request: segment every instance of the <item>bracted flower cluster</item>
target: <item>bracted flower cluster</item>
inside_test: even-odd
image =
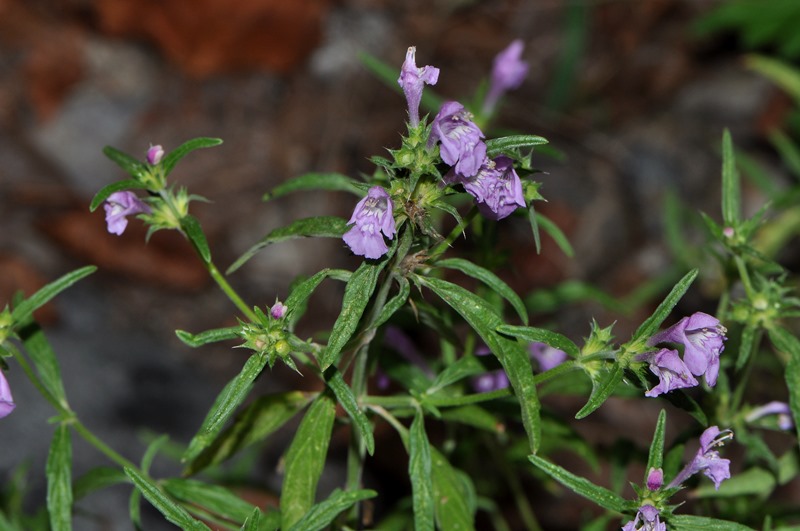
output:
[[[439,69],[432,66],[427,66],[420,68],[416,66],[415,57],[416,48],[412,46],[408,48],[405,60],[402,66],[398,83],[401,87],[407,100],[409,120],[409,124],[412,128],[419,126],[419,106],[421,101],[423,89],[425,84],[434,85],[438,82]]]
[[[490,87],[484,100],[483,107],[483,113],[489,113],[493,111],[498,101],[505,92],[518,88],[527,76],[529,64],[521,60],[521,55],[525,45],[517,38],[494,58]]]
[[[724,348],[726,330],[715,317],[701,312],[683,318],[671,327],[653,336],[647,343],[652,346],[669,345],[659,350],[643,354],[636,358],[640,361],[648,361],[651,370],[660,380],[657,386],[645,393],[648,397],[654,397],[675,389],[693,387],[699,384],[695,377],[704,376],[706,383],[713,387],[716,383],[719,371],[720,355]],[[683,359],[679,354],[672,346],[683,346]]]
[[[622,527],[622,531],[666,531],[666,524],[660,521],[659,512],[657,508],[649,504],[645,504],[639,508],[634,520],[629,522]]]
[[[391,197],[385,189],[378,185],[369,189],[367,196],[358,202],[347,225],[354,225],[342,236],[345,242],[355,254],[371,259],[379,258],[388,252],[388,248],[382,236],[392,239],[396,230]]]
[[[730,460],[721,458],[716,448],[723,446],[727,441],[733,438],[733,432],[729,430],[721,430],[716,426],[711,426],[704,431],[700,438],[700,447],[693,458],[669,484],[668,488],[677,487],[694,474],[701,472],[713,481],[717,490],[723,480],[730,478]]]
[[[127,216],[151,212],[150,207],[136,196],[136,194],[130,191],[121,191],[113,193],[108,197],[104,206],[106,214],[107,232],[118,235],[122,235],[128,224]]]
[[[0,418],[6,417],[14,410],[16,406],[13,400],[10,387],[2,370],[0,370]]]

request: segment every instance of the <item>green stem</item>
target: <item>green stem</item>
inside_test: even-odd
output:
[[[753,342],[753,352],[752,350],[744,370],[740,373],[740,377],[737,382],[736,389],[734,392],[729,409],[729,411],[739,411],[743,398],[744,391],[747,386],[747,383],[753,371],[754,361],[757,357],[756,352],[761,341],[763,333],[763,329],[759,329],[755,331],[755,336]]]
[[[209,261],[206,265],[210,275],[222,290],[239,310],[252,322],[257,322],[257,318],[255,314],[232,287],[213,263]]]
[[[91,432],[77,417],[73,417],[71,424],[74,430],[78,433],[89,443],[115,463],[122,467],[128,467],[141,472],[138,466],[125,458],[111,448]]]
[[[752,300],[755,293],[752,286],[747,269],[746,265],[741,257],[742,256],[735,256],[734,260],[744,287],[746,293],[749,299]]]
[[[459,235],[463,233],[466,227],[474,218],[478,212],[477,206],[473,206],[466,216],[463,217],[460,223],[456,225],[447,237],[432,250],[429,256],[429,261],[433,261],[445,252],[451,245]]]
[[[65,416],[71,415],[72,413],[68,406],[58,401],[47,389],[33,370],[24,355],[16,348],[10,348],[20,367],[34,386],[45,399],[60,413]],[[8,344],[9,348],[12,345]]]

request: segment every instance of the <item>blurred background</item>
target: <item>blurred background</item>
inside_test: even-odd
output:
[[[665,236],[665,208],[702,209],[719,219],[720,136],[729,127],[737,147],[776,177],[776,187],[790,178],[768,137],[793,110],[792,99],[744,63],[743,54],[751,49],[792,59],[800,54],[784,45],[798,26],[784,34],[757,17],[729,15],[746,2],[690,0],[237,0],[0,0],[0,304],[20,289],[28,294],[71,269],[94,263],[100,270],[63,294],[37,314],[59,354],[71,403],[88,425],[130,459],[138,460],[152,432],[168,432],[176,443],[187,443],[219,390],[239,369],[247,353],[220,344],[193,351],[176,340],[174,329],[197,331],[235,324],[233,307],[208,279],[204,269],[181,236],[160,231],[147,243],[138,220],[120,238],[106,232],[102,209],[90,214],[87,206],[96,190],[124,176],[100,151],[108,144],[142,159],[151,143],[169,150],[197,135],[223,138],[224,145],[188,155],[170,178],[212,202],[192,204],[209,238],[216,263],[223,269],[269,231],[297,218],[322,214],[350,216],[354,198],[337,194],[300,194],[263,204],[261,195],[287,178],[306,172],[372,173],[368,158],[398,146],[406,117],[405,98],[370,72],[359,58],[364,51],[399,70],[408,46],[417,46],[417,65],[434,65],[442,70],[435,92],[450,99],[467,99],[489,74],[494,55],[516,38],[523,40],[530,73],[522,87],[508,95],[496,121],[496,133],[510,130],[546,136],[555,150],[535,157],[546,202],[539,209],[562,228],[576,250],[569,258],[545,235],[538,256],[524,218],[503,221],[497,248],[512,260],[503,274],[520,293],[546,290],[528,300],[546,322],[576,340],[586,335],[592,316],[603,326],[617,320],[616,336],[624,337],[649,310],[654,297],[624,307],[581,296],[563,311],[570,292],[558,289],[567,280],[583,281],[621,299],[648,281],[671,281],[681,265]],[[44,497],[44,463],[51,436],[50,408],[15,369],[8,375],[18,407],[0,423],[0,484],[10,485],[18,467],[28,467],[26,505],[33,511]],[[358,263],[338,240],[284,242],[259,254],[230,279],[251,304],[265,306],[284,296],[293,277],[328,267],[355,267]],[[116,487],[81,501],[78,529],[127,529],[127,487]],[[263,493],[281,486],[277,468],[282,446],[270,443],[261,457],[241,467],[240,473]],[[574,529],[581,515],[556,499],[542,513],[546,529]],[[315,330],[334,320],[341,301],[335,285],[314,299]],[[616,430],[632,430],[623,404],[588,418],[612,438]],[[264,390],[305,384],[279,365],[258,382]],[[75,476],[103,461],[94,451],[75,440]],[[693,311],[707,305],[702,281],[685,304]],[[760,188],[746,184],[746,204],[753,211],[763,203]],[[777,0],[767,4],[790,6],[772,21],[796,22],[798,8]],[[642,415],[641,438],[649,438],[658,410]],[[328,478],[332,487],[339,477],[334,469]]]

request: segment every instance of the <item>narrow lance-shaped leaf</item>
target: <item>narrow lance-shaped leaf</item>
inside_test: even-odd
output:
[[[377,263],[363,262],[359,268],[353,273],[348,282],[344,293],[341,312],[333,326],[327,346],[320,360],[320,365],[323,370],[338,362],[342,349],[355,331],[363,313],[375,289],[379,275],[388,260],[382,260]]]
[[[453,529],[469,531],[474,529],[474,521],[476,509],[474,488],[468,475],[462,473],[451,466],[444,455],[431,445],[431,473],[433,485],[435,517],[439,529]]]
[[[83,278],[93,273],[97,268],[94,266],[85,266],[85,267],[75,270],[44,286],[31,296],[20,303],[12,310],[12,317],[15,323],[25,323],[32,315],[34,311],[44,305],[61,292]]]
[[[51,528],[55,531],[67,531],[71,530],[73,496],[71,480],[72,453],[70,433],[68,427],[64,424],[58,424],[51,444],[46,466],[47,486],[47,505]]]
[[[650,470],[654,468],[657,469],[662,468],[663,460],[666,420],[666,411],[662,409],[659,414],[656,427],[654,433],[649,452],[647,467],[646,466],[645,475],[647,476]]]
[[[199,149],[213,147],[222,144],[223,140],[216,138],[199,137],[186,142],[164,156],[161,164],[165,176],[170,174],[176,165],[184,156],[193,151]]]
[[[633,335],[629,343],[631,345],[639,342],[644,341],[655,333],[658,328],[685,293],[698,275],[698,270],[694,269],[689,272],[680,280],[675,285],[671,291],[654,312],[636,331]]]
[[[741,210],[741,192],[738,172],[736,166],[733,144],[729,130],[725,129],[723,133],[722,144],[722,215],[724,222],[727,226],[737,226],[740,220]]]
[[[417,409],[409,434],[409,476],[411,481],[414,519],[414,529],[434,531],[434,518],[433,485],[431,475],[431,462],[430,447],[424,426],[424,418],[421,409]]]
[[[322,281],[327,278],[335,278],[340,279],[346,282],[352,274],[350,271],[342,270],[335,270],[326,268],[294,285],[290,293],[285,302],[288,312],[289,329],[293,329],[294,324],[300,319],[305,312],[307,301]]]
[[[614,362],[612,367],[609,371],[602,373],[598,379],[592,381],[593,386],[591,395],[589,399],[582,409],[575,415],[576,420],[584,418],[593,412],[598,408],[609,398],[623,378],[624,372],[622,364],[618,362]]]
[[[696,531],[701,529],[705,531],[756,531],[752,528],[735,522],[705,517],[690,515],[671,515],[667,521],[667,528],[671,531]]]
[[[265,201],[272,200],[297,191],[323,190],[330,191],[343,191],[351,193],[358,196],[363,196],[370,185],[357,181],[345,175],[336,173],[308,173],[288,180],[276,187],[270,192],[265,194],[262,198]]]
[[[19,332],[20,338],[35,367],[43,385],[53,398],[64,407],[68,407],[68,404],[59,366],[56,356],[42,329],[34,322],[29,319],[27,324],[23,325]]]
[[[205,235],[198,220],[194,216],[187,214],[181,220],[181,227],[192,244],[200,257],[207,265],[211,262],[211,252]]]
[[[626,500],[615,493],[603,487],[597,486],[586,479],[578,476],[557,465],[535,455],[527,457],[533,464],[569,489],[608,510],[619,512],[623,512],[628,508],[629,504]]]
[[[340,238],[346,230],[348,220],[333,216],[320,216],[315,217],[299,219],[286,226],[275,229],[270,232],[257,243],[250,248],[227,269],[226,274],[230,274],[238,269],[261,250],[272,244],[293,239],[313,237]]]
[[[788,391],[789,391],[789,403],[798,439],[800,441],[800,341],[790,332],[783,328],[775,327],[769,330],[769,338],[777,349],[788,355],[788,360],[784,373]]]
[[[527,311],[523,302],[512,288],[496,275],[487,269],[477,265],[467,260],[458,258],[451,258],[437,261],[436,265],[442,267],[457,270],[484,283],[497,293],[507,300],[515,310],[523,322],[527,324],[528,318]]]
[[[106,185],[97,192],[90,203],[90,211],[93,212],[113,193],[121,191],[137,189],[146,189],[146,185],[137,180],[127,179],[128,180],[119,181]]]
[[[261,396],[256,399],[237,415],[232,424],[227,428],[198,456],[185,468],[184,475],[193,475],[207,467],[219,464],[237,453],[244,448],[267,438],[292,418],[312,400],[315,395],[297,391]]]
[[[341,372],[335,367],[331,367],[325,373],[325,379],[328,386],[334,393],[339,403],[354,423],[369,454],[373,456],[374,450],[374,439],[372,431],[372,426],[364,413],[359,406],[351,388],[347,385]]]
[[[181,330],[175,330],[176,335],[182,342],[188,346],[195,348],[211,343],[241,338],[239,334],[241,328],[237,326],[233,327],[229,327],[209,330],[194,334]]]
[[[757,338],[761,339],[761,334],[754,325],[747,324],[743,329],[740,344],[739,352],[736,361],[735,367],[737,371],[742,369],[747,363],[753,351],[757,346]]]
[[[219,395],[200,428],[189,444],[182,458],[183,463],[192,460],[210,444],[220,431],[239,405],[245,400],[251,389],[254,381],[263,370],[267,362],[267,355],[254,354],[247,361],[239,374],[230,381]]]
[[[260,522],[262,513],[259,508],[255,508],[245,521],[241,528],[241,531],[260,531]]]
[[[134,469],[127,467],[124,468],[125,473],[132,481],[140,493],[170,522],[176,525],[186,531],[211,531],[206,525],[195,519],[183,508],[161,491],[151,480]]]
[[[540,136],[534,135],[516,135],[486,140],[487,156],[491,158],[504,152],[520,148],[531,147],[548,143],[548,140]]]
[[[482,339],[502,364],[520,405],[522,421],[528,436],[531,451],[535,453],[538,449],[540,437],[540,406],[529,356],[526,348],[516,341],[510,340],[494,332],[503,323],[494,308],[478,296],[459,286],[437,278],[414,275],[415,281],[427,287],[463,317]]]
[[[198,506],[218,516],[242,524],[251,514],[256,507],[222,486],[204,483],[196,480],[176,478],[170,478],[162,482],[162,486],[166,493],[180,501]]]
[[[574,257],[574,250],[568,239],[561,229],[552,221],[540,213],[536,212],[535,215],[537,226],[541,227],[544,231],[548,233],[564,254],[569,257]]]
[[[343,491],[339,489],[335,489],[327,499],[313,506],[303,517],[303,518],[291,527],[289,531],[319,531],[328,528],[339,514],[348,509],[358,502],[377,496],[377,491],[367,489],[352,491]]]
[[[407,301],[410,293],[410,282],[404,277],[398,277],[397,280],[399,288],[398,292],[390,299],[386,303],[382,308],[380,313],[372,325],[372,328],[377,328],[389,320]]]
[[[577,345],[564,335],[544,329],[524,326],[516,326],[503,324],[497,327],[497,331],[503,334],[509,335],[530,342],[542,342],[552,347],[563,351],[573,357],[578,357],[580,352]]]
[[[305,515],[314,504],[318,483],[324,466],[335,417],[335,403],[327,393],[321,395],[312,403],[302,421],[285,456],[285,472],[281,494],[281,529],[289,529]]]
[[[104,155],[115,163],[133,178],[139,181],[147,173],[148,169],[146,165],[138,160],[123,152],[111,146],[107,146],[102,149]]]

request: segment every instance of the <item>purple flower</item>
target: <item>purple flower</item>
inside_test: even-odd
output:
[[[530,356],[538,362],[539,370],[542,372],[549,370],[563,363],[568,358],[567,354],[563,351],[550,346],[542,342],[533,342],[528,345],[528,349]]]
[[[753,422],[767,415],[777,415],[777,419],[778,427],[782,430],[787,431],[791,430],[794,426],[791,409],[787,403],[778,401],[773,401],[754,409],[744,418],[748,422]]]
[[[132,191],[121,191],[112,193],[106,200],[104,207],[106,214],[107,229],[109,233],[120,235],[124,232],[128,222],[126,216],[142,213],[150,213],[150,207],[143,202]]]
[[[692,315],[684,318],[668,329],[653,336],[648,343],[654,345],[661,343],[678,343],[684,345],[684,355],[683,360],[693,375],[697,376],[704,375],[706,383],[713,387],[716,382],[719,371],[719,357],[724,348],[726,330],[715,317],[701,312],[697,312]]]
[[[622,527],[622,531],[666,531],[666,524],[660,521],[658,509],[651,505],[647,504],[640,507],[634,520],[629,522]]]
[[[419,106],[422,96],[424,84],[434,85],[438,82],[439,69],[432,66],[427,66],[420,68],[416,67],[415,56],[416,48],[412,46],[408,48],[398,81],[407,99],[410,127],[417,127],[419,123]]]
[[[668,488],[676,487],[693,475],[701,471],[713,481],[717,490],[724,479],[730,478],[730,460],[721,458],[715,448],[720,447],[728,440],[733,438],[733,432],[729,430],[720,431],[717,426],[711,426],[704,431],[700,438],[700,447],[692,461],[669,483]]]
[[[378,185],[369,189],[368,193],[356,206],[348,224],[355,224],[342,236],[345,242],[355,254],[371,259],[376,259],[387,253],[388,249],[381,233],[391,240],[395,233],[395,221],[393,217],[393,203],[387,191]]]
[[[489,90],[484,101],[483,109],[485,113],[491,112],[499,99],[506,91],[518,88],[522,83],[527,75],[529,67],[528,63],[524,62],[520,59],[524,46],[523,42],[518,39],[512,42],[502,51],[495,56],[491,77],[491,82]]]
[[[493,391],[503,389],[509,387],[509,380],[503,369],[493,370],[473,378],[471,383],[474,390],[480,393]]]
[[[472,116],[459,102],[449,101],[444,103],[433,122],[429,141],[430,145],[441,143],[440,154],[444,162],[455,167],[455,171],[462,176],[469,177],[477,174],[486,157],[486,146],[482,140],[484,135],[475,123],[471,121]]]
[[[662,488],[663,482],[663,470],[660,468],[651,468],[649,472],[646,480],[646,484],[647,488],[651,491],[656,491]]]
[[[515,172],[512,159],[505,156],[499,156],[492,160],[485,159],[478,172],[470,177],[466,177],[453,170],[444,177],[446,182],[462,184],[466,191],[475,197],[479,211],[488,219],[499,220],[508,216],[518,208],[526,206],[520,178]]]
[[[286,314],[287,308],[284,304],[277,300],[274,305],[270,309],[270,314],[272,318],[278,320],[283,318]]]
[[[659,384],[645,393],[645,396],[654,397],[672,390],[676,389],[692,387],[698,385],[698,381],[693,377],[685,363],[681,359],[677,351],[668,349],[661,349],[660,351],[643,354],[637,358],[641,361],[648,361],[651,372],[659,378]]]
[[[164,155],[164,151],[161,145],[151,146],[147,152],[146,159],[148,164],[153,165],[158,165]]]
[[[15,404],[12,397],[11,390],[2,370],[0,370],[0,418],[6,417],[8,415],[15,409]]]

